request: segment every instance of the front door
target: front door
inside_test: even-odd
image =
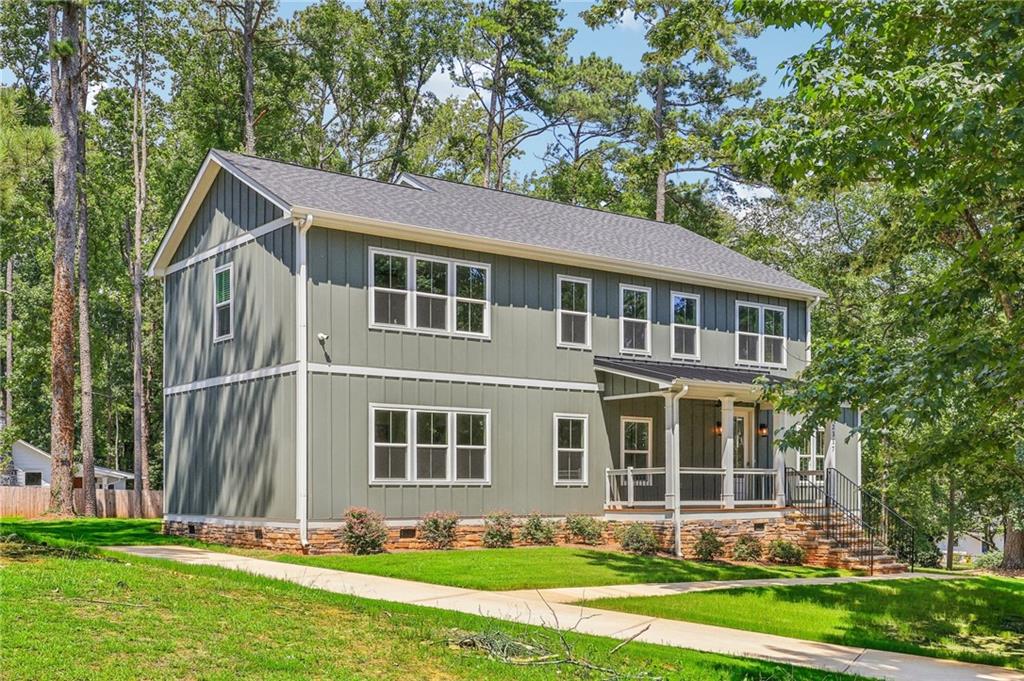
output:
[[[738,469],[745,468],[753,468],[755,442],[753,436],[754,409],[750,408],[736,408],[734,412],[734,468]]]

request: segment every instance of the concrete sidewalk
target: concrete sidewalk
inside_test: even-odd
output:
[[[933,573],[899,573],[873,576],[753,579],[747,580],[684,582],[666,583],[633,584],[587,587],[554,588],[548,589],[511,591],[503,593],[519,595],[524,598],[537,599],[541,597],[548,602],[571,603],[608,598],[668,596],[701,591],[780,586],[811,585],[827,585],[863,582],[920,579],[949,580],[966,578],[968,576]]]
[[[432,607],[520,623],[565,629],[571,627],[582,633],[625,640],[642,631],[634,640],[728,655],[759,658],[776,662],[900,681],[1024,681],[1024,674],[1003,668],[793,639],[771,635],[543,601],[535,591],[531,599],[520,593],[486,592],[279,562],[179,546],[109,547],[127,554],[201,565],[212,565],[292,582],[309,587],[367,598]],[[797,580],[784,580],[792,585]]]

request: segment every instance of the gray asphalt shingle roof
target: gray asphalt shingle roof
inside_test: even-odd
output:
[[[612,213],[418,175],[411,176],[429,191],[229,152],[214,151],[231,166],[289,205],[451,232],[457,234],[670,269],[698,275],[729,278],[812,296],[824,294],[819,290],[795,278],[676,225]]]

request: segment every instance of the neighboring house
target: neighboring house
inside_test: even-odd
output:
[[[708,520],[781,519],[787,505],[785,468],[836,469],[859,485],[860,461],[853,411],[823,431],[802,451],[779,452],[778,434],[798,421],[762,401],[759,381],[793,378],[810,360],[811,313],[822,291],[678,226],[409,174],[381,182],[226,152],[210,151],[154,258],[149,273],[163,279],[165,308],[165,519],[171,532],[209,530],[225,540],[251,541],[273,526],[297,542],[330,546],[346,508],[363,505],[379,511],[396,527],[410,528],[430,510],[456,511],[466,520],[497,510],[558,516],[576,512],[655,522]]]
[[[11,452],[12,456],[10,464],[3,477],[3,485],[8,486],[33,486],[50,487],[52,460],[51,454],[19,439],[13,443]],[[126,489],[126,481],[132,480],[133,474],[96,465],[95,469],[96,489]],[[82,488],[81,464],[75,464],[74,488]]]

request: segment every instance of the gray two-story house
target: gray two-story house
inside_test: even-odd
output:
[[[785,469],[837,469],[859,482],[859,454],[853,413],[825,429],[801,451],[779,451],[778,434],[797,421],[762,400],[761,377],[785,381],[810,362],[810,317],[822,291],[678,226],[405,173],[387,183],[226,152],[210,151],[153,261],[150,273],[163,279],[165,298],[165,513],[169,529],[256,542],[268,528],[298,545],[327,544],[349,506],[369,506],[408,534],[427,511],[456,511],[468,524],[494,510],[562,516],[573,512],[663,523],[685,523],[703,518],[771,520],[787,511]]]

